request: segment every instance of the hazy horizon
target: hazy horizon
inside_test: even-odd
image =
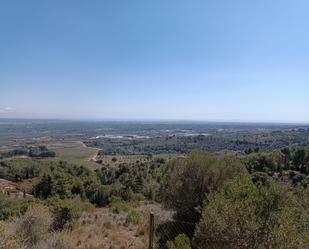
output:
[[[283,0],[249,2],[244,0],[199,1],[188,1],[180,0],[147,2],[140,0],[126,2],[102,1],[49,1],[30,0],[18,2],[0,2],[0,29],[2,35],[0,45],[0,118],[19,118],[85,120],[155,120],[223,122],[309,123],[309,60],[309,35],[306,29],[309,23],[309,17],[307,13],[309,2],[302,0],[297,1]]]
[[[150,119],[152,118],[146,119],[126,119],[116,118],[112,119],[104,118],[99,119],[99,118],[95,119],[87,118],[54,118],[42,117],[38,118],[18,117],[0,117],[0,121],[17,121],[22,122],[26,121],[35,122],[84,122],[89,123],[93,122],[112,123],[127,123],[125,122],[132,123],[147,123],[152,124],[150,123],[156,124],[154,123],[179,124],[183,123],[192,124],[233,124],[264,125],[295,125],[308,126],[309,122],[304,121],[304,122],[275,121],[257,121],[235,120],[209,120],[187,119]]]

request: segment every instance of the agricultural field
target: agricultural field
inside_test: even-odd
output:
[[[309,152],[308,142],[309,127],[303,125],[181,123],[152,123],[66,122],[62,121],[44,122],[34,121],[22,122],[5,120],[0,134],[3,138],[0,162],[0,249],[44,248],[82,249],[87,248],[141,249],[148,245],[150,236],[155,249],[172,249],[217,248],[217,238],[224,239],[229,248],[240,248],[233,242],[235,236],[250,248],[254,242],[280,245],[280,248],[307,248],[300,246],[309,244],[308,220]],[[288,240],[288,247],[282,247],[282,238],[286,241],[292,231],[296,240]],[[258,232],[267,229],[270,238],[262,233],[259,238],[255,237]],[[243,215],[253,226],[241,223]],[[243,236],[237,233],[240,228],[248,232]],[[10,128],[11,138],[3,131]],[[222,231],[231,237],[222,237]],[[221,217],[222,208],[226,215]],[[292,213],[305,214],[296,216]],[[247,202],[251,205],[241,205]]]
[[[95,157],[98,151],[98,149],[92,148],[90,148],[86,146],[81,142],[77,141],[78,142],[61,142],[48,145],[50,149],[56,153],[58,157],[62,158],[71,159],[73,158],[78,159],[90,160],[94,157]]]

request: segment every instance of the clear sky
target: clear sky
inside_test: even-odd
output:
[[[156,0],[150,1],[142,0],[1,0],[0,5],[0,117],[73,118],[100,119],[168,119],[191,120],[309,122],[309,0]]]

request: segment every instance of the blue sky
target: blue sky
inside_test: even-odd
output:
[[[136,0],[93,0],[89,1],[67,0],[14,0],[0,2],[0,117],[68,118],[103,119],[172,119],[187,120],[309,122],[309,17],[308,12],[309,4],[308,0],[261,0],[257,1],[239,0],[158,0],[154,1]]]

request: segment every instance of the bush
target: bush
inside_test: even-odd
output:
[[[52,218],[50,213],[47,207],[39,205],[34,205],[29,208],[26,213],[15,220],[15,234],[19,236],[26,245],[31,246],[37,244],[40,240],[44,239],[48,232],[52,222]]]
[[[55,181],[51,175],[48,175],[44,174],[40,182],[35,186],[34,185],[33,192],[35,197],[45,199],[52,196],[56,194],[56,189],[55,191],[56,185]]]
[[[131,210],[127,215],[126,220],[126,224],[139,224],[139,223],[141,220],[141,215],[135,210]]]
[[[61,230],[66,228],[68,229],[72,229],[81,215],[81,211],[79,206],[75,205],[72,201],[73,200],[62,200],[58,198],[52,198],[47,201],[47,202],[51,208],[51,211],[53,215],[53,223],[52,225],[53,229],[57,230]]]
[[[147,236],[149,231],[149,214],[143,213],[141,216],[140,222],[138,224],[137,229],[135,235],[136,236]]]
[[[20,237],[18,237],[14,232],[16,231],[11,231],[11,227],[12,225],[13,224],[0,221],[0,248],[3,249],[24,249],[25,247],[25,246],[23,242]]]
[[[80,211],[81,212],[91,212],[95,211],[95,208],[93,204],[88,201],[83,201],[85,200],[80,199],[80,197],[76,196],[78,197],[73,198],[75,199],[70,200],[71,203],[77,207]]]
[[[174,242],[172,241],[168,241],[167,244],[167,248],[170,249],[191,249],[190,241],[188,237],[184,234],[180,234],[175,238]]]
[[[136,202],[140,202],[145,200],[145,198],[143,194],[137,193],[138,194],[134,194],[132,198],[132,201]]]
[[[176,219],[182,221],[194,223],[198,222],[201,216],[201,212],[208,195],[222,186],[225,181],[231,179],[236,176],[245,171],[239,160],[231,156],[221,157],[212,155],[208,153],[200,151],[197,151],[190,154],[188,158],[184,160],[174,160],[167,165],[167,172],[163,181],[160,187],[160,195],[165,206],[174,209],[176,212]]]
[[[94,202],[97,206],[102,207],[103,207],[109,204],[110,192],[110,190],[108,186],[103,185],[99,187],[98,188],[94,195]]]
[[[4,220],[10,218],[8,217],[20,215],[25,213],[28,207],[32,202],[34,200],[30,199],[17,199],[11,198],[5,195],[0,193],[0,220]]]
[[[117,201],[112,201],[109,206],[109,208],[111,212],[119,214],[119,213],[123,212],[127,212],[129,211],[129,207],[128,206],[125,202],[116,200]]]
[[[308,245],[309,239],[309,212],[308,208],[309,200],[309,191],[306,193],[300,192],[301,198],[295,198],[295,194],[291,193],[282,185],[266,175],[256,174],[253,179],[249,176],[241,176],[227,183],[216,193],[211,195],[208,204],[203,211],[203,216],[197,227],[195,238],[196,243],[202,248],[215,249],[219,248],[234,249],[241,248],[245,249],[258,248],[262,249],[275,248],[305,248],[304,245]]]

